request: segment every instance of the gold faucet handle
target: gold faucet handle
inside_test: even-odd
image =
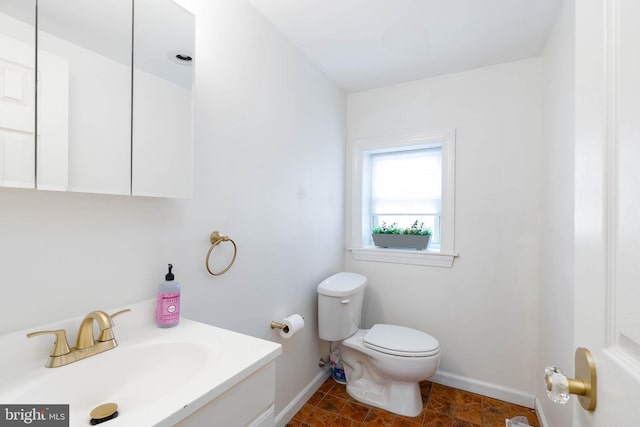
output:
[[[113,332],[111,328],[107,329],[102,330],[100,335],[98,339],[99,342],[102,342],[112,340],[115,338],[113,334]],[[110,315],[111,320],[115,317],[129,312],[132,310],[130,309],[124,309],[122,310]]]
[[[110,315],[110,316],[112,319],[117,316],[130,312],[131,312],[131,309],[129,308],[118,311],[118,312],[115,313]]]
[[[66,336],[66,331],[63,329],[60,330],[52,330],[32,332],[27,334],[28,339],[29,338],[37,336],[51,334],[55,335],[54,345],[51,350],[50,355],[52,357],[56,357],[71,353]]]

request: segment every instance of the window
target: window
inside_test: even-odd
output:
[[[442,178],[442,153],[440,144],[436,144],[430,147],[415,149],[414,148],[372,153],[367,159],[370,163],[370,173],[364,179],[370,179],[370,190],[368,196],[364,195],[368,204],[370,221],[369,230],[377,226],[397,224],[399,228],[409,228],[416,221],[433,231],[430,243],[430,248],[440,249],[441,200]]]
[[[454,130],[427,134],[380,138],[362,139],[355,141],[353,152],[352,185],[352,245],[350,249],[355,259],[451,267],[454,255],[454,175],[455,137]],[[427,251],[379,248],[373,246],[371,231],[374,226],[397,224],[401,228],[410,227],[415,220],[432,229],[433,234]]]

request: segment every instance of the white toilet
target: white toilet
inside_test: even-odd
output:
[[[430,378],[438,368],[440,356],[439,343],[435,338],[421,331],[396,325],[377,324],[367,330],[359,329],[367,277],[355,273],[341,272],[326,279],[318,285],[318,315],[319,335],[321,339],[332,342],[338,342],[347,379],[347,393],[356,400],[399,414],[412,417],[420,414],[423,404],[420,392],[419,382]]]

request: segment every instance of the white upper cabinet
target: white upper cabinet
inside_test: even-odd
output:
[[[194,16],[169,0],[135,0],[117,0],[37,0],[37,31],[35,27],[36,0],[0,0],[0,185],[48,190],[164,197],[191,197],[193,184],[192,61],[180,61],[175,55],[194,57]],[[37,36],[37,70],[35,46]]]
[[[135,0],[134,38],[133,110],[132,195],[188,198],[192,196],[193,186],[193,100],[192,95],[194,54],[195,47],[194,16],[171,0]]]
[[[37,154],[38,158],[37,187],[41,189],[116,194],[130,194],[131,125],[131,76],[132,0],[38,0],[38,79]]]
[[[35,34],[34,28],[35,18],[35,0],[0,0],[0,186],[22,188],[35,188]]]

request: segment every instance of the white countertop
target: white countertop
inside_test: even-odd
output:
[[[62,367],[44,368],[54,337],[26,338],[26,332],[66,328],[70,347],[74,345],[77,329],[82,319],[71,319],[0,336],[0,404],[70,404],[70,426],[88,426],[90,409],[111,401],[118,404],[119,416],[103,425],[112,427],[149,426],[172,426],[276,358],[282,352],[279,344],[182,318],[178,326],[170,328],[159,328],[154,324],[155,300],[149,300],[131,306],[105,311],[111,314],[123,308],[131,308],[132,312],[115,317],[113,330],[118,344],[116,348]]]

